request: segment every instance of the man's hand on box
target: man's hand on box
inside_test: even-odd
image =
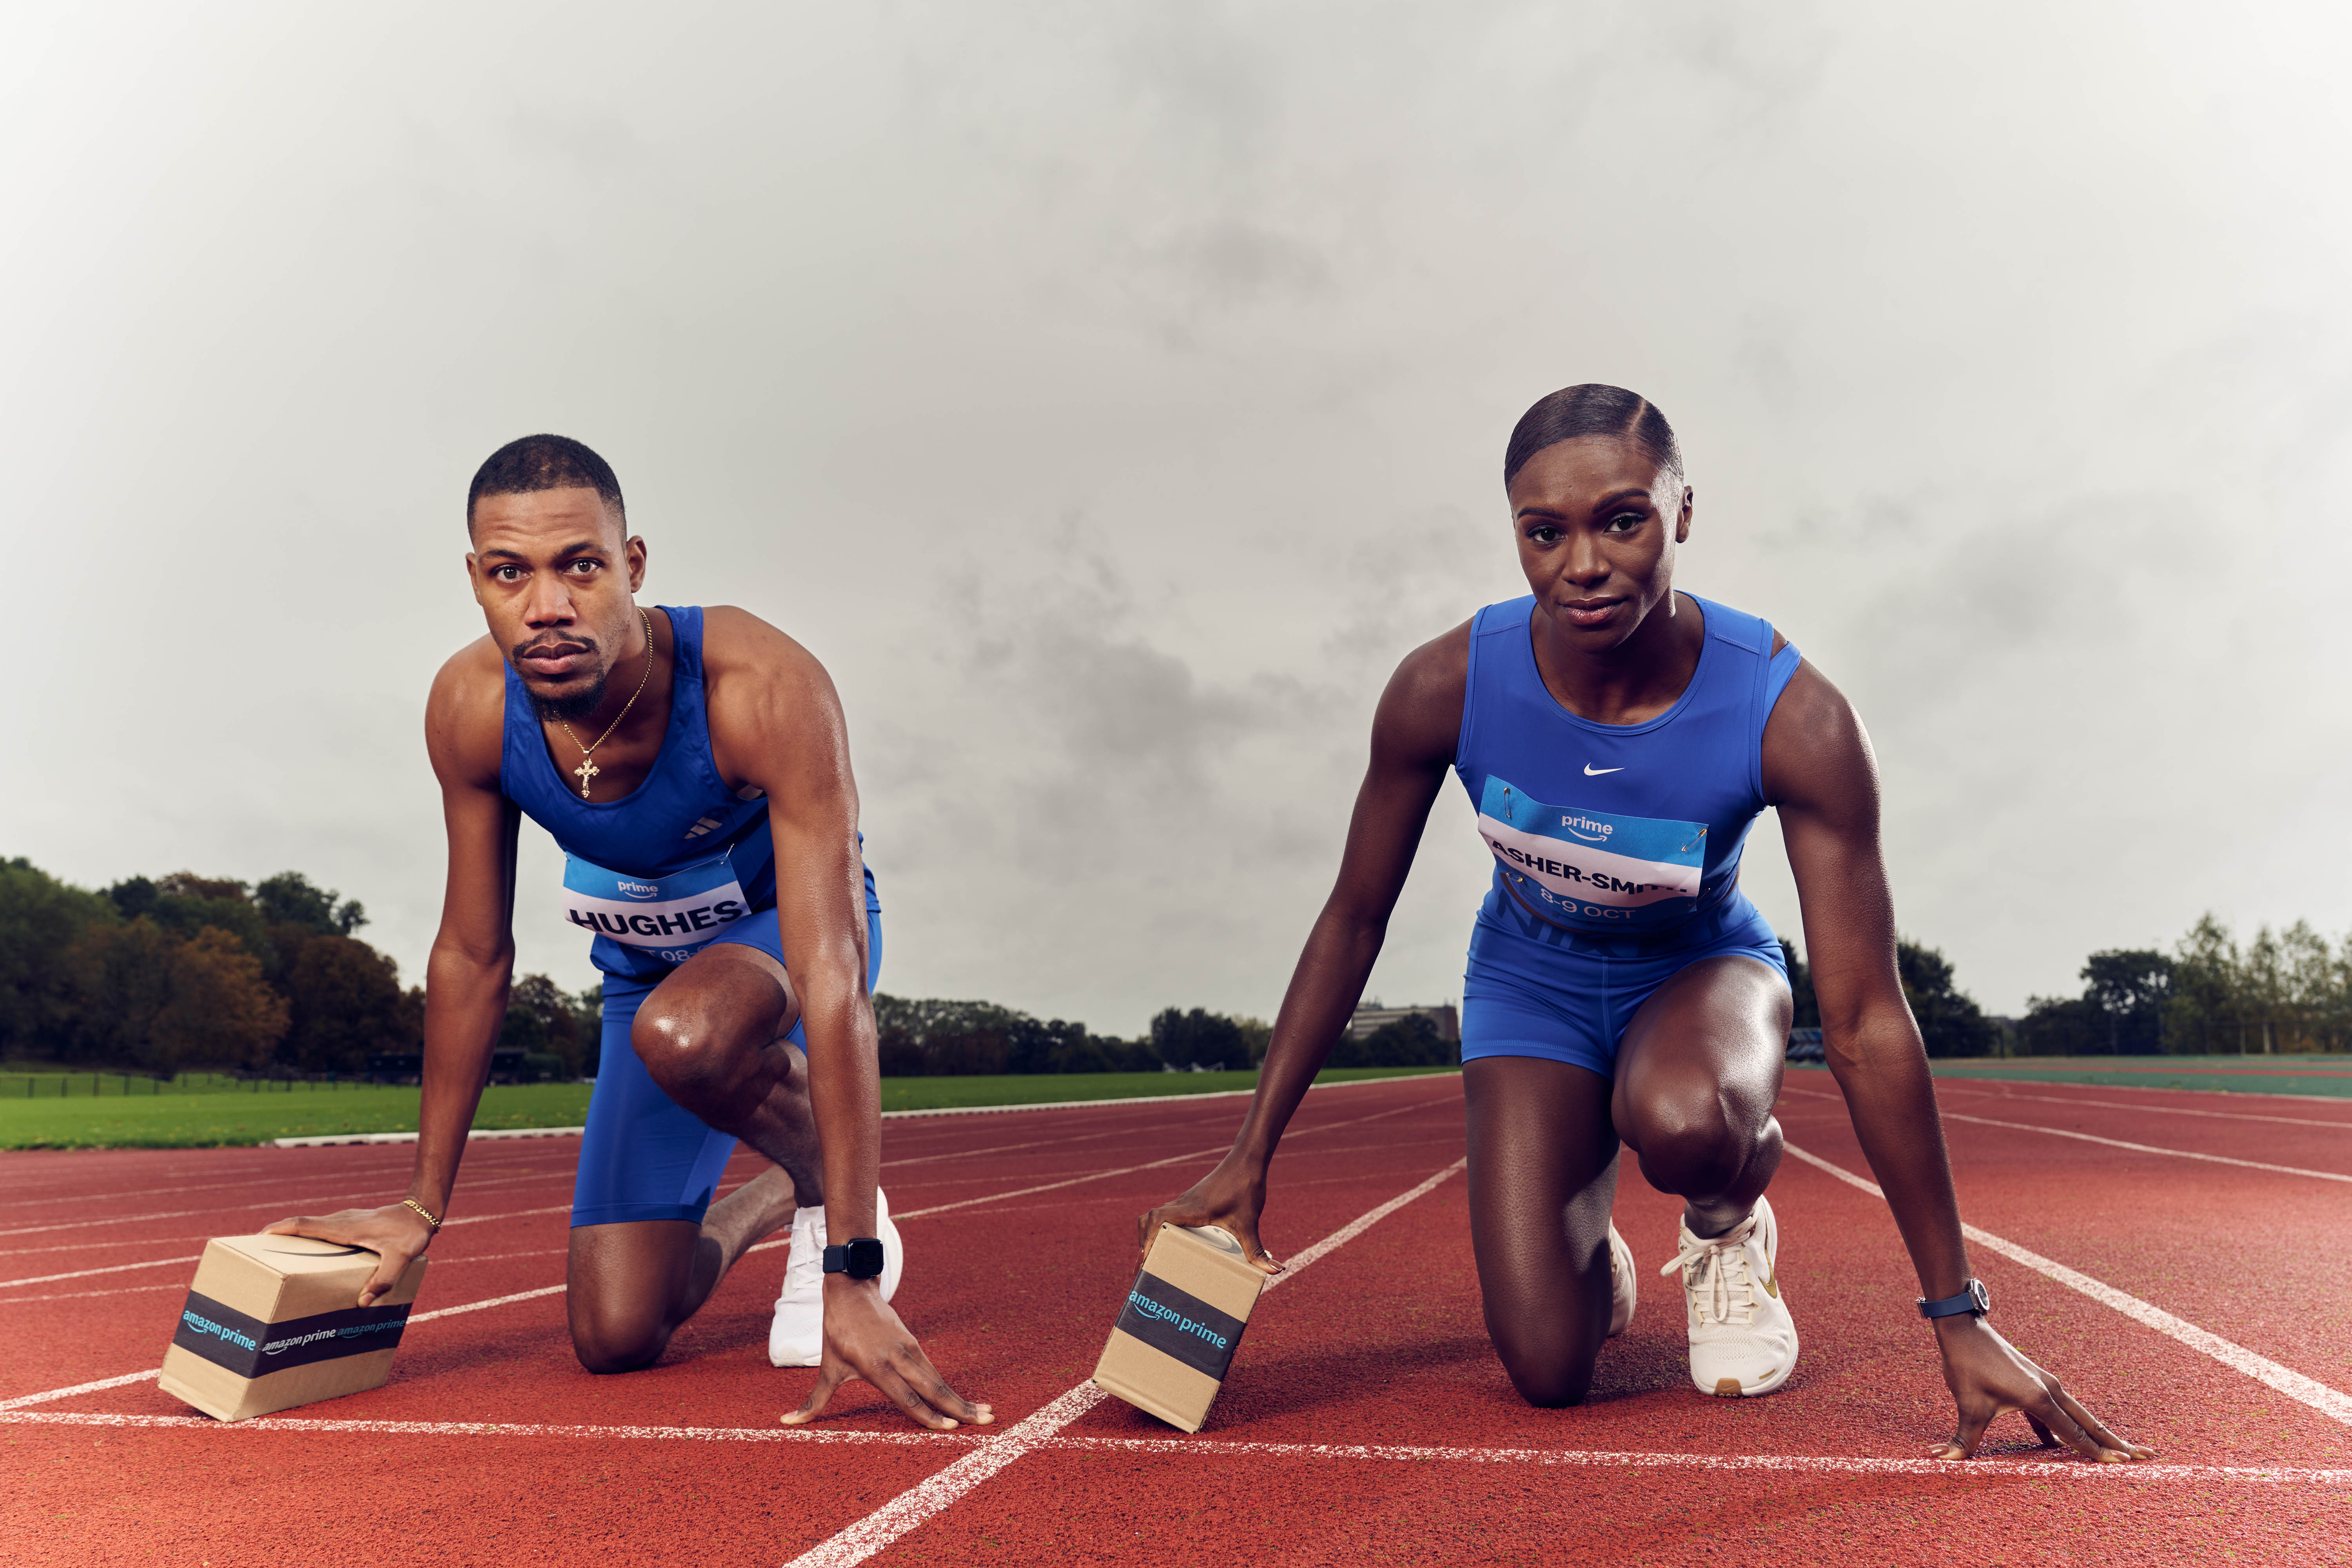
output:
[[[353,1208],[318,1217],[301,1216],[280,1220],[265,1227],[264,1234],[299,1236],[373,1251],[379,1255],[379,1264],[362,1289],[356,1304],[366,1308],[394,1289],[413,1259],[427,1250],[435,1231],[410,1205],[400,1204],[378,1208]]]
[[[932,1430],[950,1430],[963,1423],[988,1425],[993,1420],[991,1405],[968,1401],[946,1384],[919,1343],[881,1295],[877,1280],[854,1280],[844,1273],[825,1277],[824,1300],[824,1353],[817,1383],[803,1406],[781,1417],[785,1426],[801,1426],[819,1417],[841,1383],[861,1377],[895,1402],[913,1419]]]
[[[1139,1216],[1138,1237],[1139,1258],[1148,1258],[1153,1238],[1163,1223],[1193,1228],[1213,1226],[1225,1229],[1240,1243],[1244,1257],[1264,1274],[1282,1273],[1284,1266],[1262,1246],[1257,1230],[1265,1195],[1264,1171],[1237,1163],[1230,1155],[1206,1177],[1172,1202],[1159,1206]]]

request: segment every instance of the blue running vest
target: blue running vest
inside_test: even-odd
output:
[[[1698,608],[1706,633],[1689,687],[1665,712],[1641,724],[1612,726],[1567,710],[1541,682],[1529,637],[1533,596],[1485,607],[1474,618],[1455,769],[1478,815],[1478,826],[1497,864],[1480,921],[1503,925],[1519,906],[1575,933],[1658,939],[1737,899],[1738,865],[1746,836],[1763,805],[1760,747],[1765,723],[1801,660],[1793,644],[1772,654],[1773,628],[1762,619],[1686,595]]]
[[[591,961],[604,973],[654,981],[737,921],[773,910],[776,902],[772,847],[766,798],[755,790],[741,798],[725,785],[713,759],[706,709],[701,608],[660,606],[674,633],[674,670],[669,720],[654,767],[629,795],[612,802],[583,801],[550,756],[530,693],[510,664],[507,668],[500,789],[518,808],[550,832],[567,857],[562,902],[564,919],[595,934]],[[871,869],[864,874],[867,910],[879,910]]]

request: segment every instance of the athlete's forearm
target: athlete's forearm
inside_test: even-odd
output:
[[[1328,904],[1311,932],[1278,1013],[1255,1095],[1234,1146],[1234,1155],[1263,1170],[1268,1165],[1291,1117],[1335,1047],[1358,1002],[1385,939],[1385,921],[1374,921]]]
[[[1960,1292],[1970,1274],[1948,1158],[1940,1126],[1932,1079],[1916,1026],[1906,1015],[1870,1020],[1857,1027],[1826,1032],[1828,1064],[1846,1100],[1857,1139],[1894,1215],[1927,1299],[1942,1299]]]
[[[512,950],[486,962],[437,942],[428,960],[418,1146],[409,1195],[437,1216],[445,1216],[506,1009],[512,972]]]
[[[879,1170],[880,1120],[877,1043],[871,1005],[861,987],[844,984],[824,988],[832,994],[804,999],[811,1108],[822,1151],[827,1235],[837,1242],[877,1235],[875,1195]]]

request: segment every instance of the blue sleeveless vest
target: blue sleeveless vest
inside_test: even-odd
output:
[[[1567,710],[1542,684],[1530,638],[1533,596],[1486,607],[1474,618],[1456,768],[1497,865],[1480,921],[1502,926],[1521,908],[1575,933],[1659,939],[1738,899],[1738,864],[1748,832],[1763,807],[1760,747],[1766,721],[1801,660],[1793,644],[1772,654],[1773,628],[1762,619],[1686,595],[1698,606],[1706,633],[1689,687],[1665,712],[1641,724],[1611,726]]]
[[[724,784],[712,756],[705,697],[701,608],[660,606],[674,632],[674,669],[669,720],[654,766],[639,787],[619,801],[590,802],[565,782],[546,745],[529,691],[509,664],[506,670],[501,791],[520,811],[548,830],[567,855],[562,912],[571,922],[594,933],[591,960],[604,973],[656,980],[735,922],[775,908],[775,876],[767,801],[756,789],[741,798]],[[868,910],[879,909],[870,868],[865,878]]]

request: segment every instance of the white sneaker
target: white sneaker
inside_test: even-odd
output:
[[[1792,1373],[1799,1349],[1797,1331],[1777,1280],[1777,1223],[1769,1200],[1759,1197],[1749,1216],[1720,1237],[1701,1239],[1681,1226],[1677,1257],[1660,1271],[1665,1275],[1681,1271],[1686,1306],[1692,1378],[1700,1392],[1727,1397],[1760,1395],[1780,1388]]]
[[[1606,1338],[1612,1338],[1623,1333],[1629,1326],[1636,1306],[1637,1291],[1637,1271],[1629,1246],[1612,1223],[1608,1233],[1611,1268],[1612,1314]]]
[[[803,1208],[795,1214],[782,1293],[776,1300],[769,1344],[769,1357],[774,1367],[821,1365],[824,1345],[823,1313],[823,1253],[827,1245],[824,1205]],[[885,1266],[879,1283],[885,1302],[893,1297],[904,1269],[904,1255],[900,1236],[889,1215],[886,1194],[877,1188],[877,1233],[885,1250]]]

